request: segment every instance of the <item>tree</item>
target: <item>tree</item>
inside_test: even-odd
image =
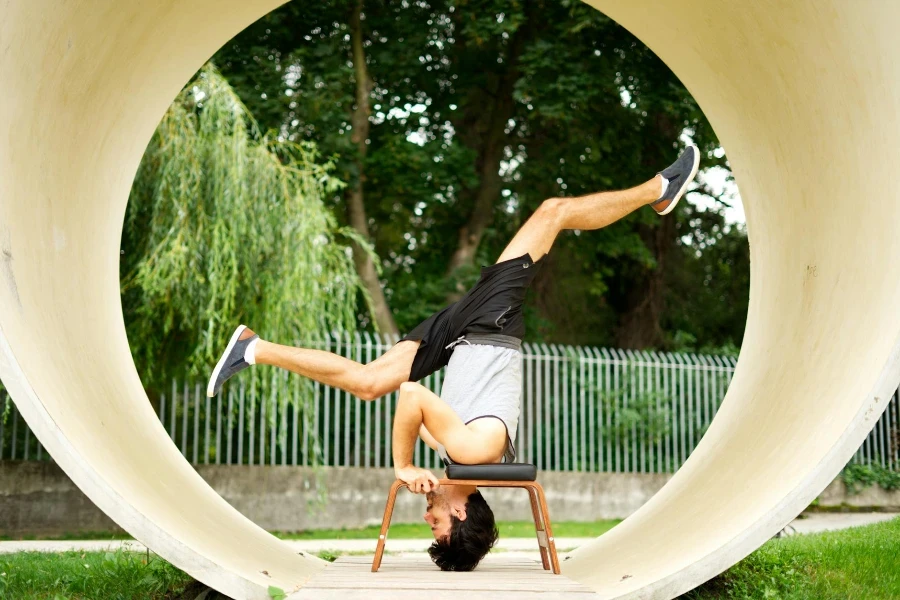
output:
[[[176,373],[206,378],[232,330],[243,321],[267,337],[286,342],[314,339],[330,329],[354,329],[356,298],[360,289],[347,240],[363,243],[352,229],[339,227],[321,198],[338,190],[343,185],[329,174],[332,164],[321,162],[314,144],[279,141],[263,133],[239,98],[214,67],[208,64],[180,94],[165,115],[149,145],[139,169],[128,205],[122,243],[121,277],[125,320],[134,358],[147,387],[160,387]]]
[[[367,147],[362,162],[351,138],[355,102],[348,1],[337,1],[313,6],[288,4],[240,35],[219,54],[243,96],[288,137],[314,140],[328,155],[339,154],[337,175],[351,185],[361,168],[365,173],[365,221],[383,269],[381,283],[399,329],[408,330],[427,314],[444,306],[478,277],[477,265],[493,262],[515,231],[543,199],[637,185],[677,157],[679,138],[688,134],[706,155],[704,166],[726,163],[708,153],[719,146],[709,124],[682,84],[654,54],[623,28],[581,1],[436,0],[403,4],[370,0],[361,14],[365,65],[373,83]],[[526,312],[531,338],[583,344],[614,344],[630,347],[669,347],[676,332],[667,329],[687,298],[672,299],[668,270],[687,266],[677,258],[686,220],[693,219],[695,210],[684,201],[673,216],[661,220],[649,210],[639,211],[613,227],[588,234],[562,234],[537,282]],[[339,214],[346,214],[345,195],[332,201]],[[731,312],[730,318],[742,324],[744,315]]]

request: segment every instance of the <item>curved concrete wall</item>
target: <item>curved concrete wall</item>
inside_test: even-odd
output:
[[[882,413],[900,377],[900,234],[900,197],[894,176],[900,127],[900,40],[893,29],[900,20],[900,4],[876,1],[722,2],[715,0],[644,1],[592,0],[593,4],[637,35],[673,69],[698,101],[726,149],[744,200],[751,250],[750,306],[745,337],[733,382],[710,428],[687,462],[657,495],[613,531],[576,552],[563,571],[611,598],[671,598],[716,575],[757,548],[807,506],[845,465]]]
[[[874,424],[900,380],[900,260],[900,204],[891,175],[900,115],[900,42],[891,27],[900,20],[900,5],[875,0],[727,3],[710,0],[594,0],[594,4],[640,36],[672,67],[698,99],[726,147],[742,191],[750,231],[753,276],[747,330],[738,371],[714,423],[684,468],[640,511],[564,563],[564,572],[611,598],[671,598],[713,576],[753,550],[804,508],[834,477]],[[298,556],[233,510],[203,482],[172,445],[146,400],[127,345],[118,290],[118,248],[128,192],[144,148],[168,104],[198,67],[225,41],[282,0],[158,0],[147,2],[19,0],[0,7],[0,376],[29,425],[65,471],[98,506],[141,541],[195,577],[236,598],[265,598],[267,585],[295,590],[324,565],[314,557]]]

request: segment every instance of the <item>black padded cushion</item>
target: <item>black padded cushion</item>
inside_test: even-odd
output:
[[[536,480],[537,469],[535,465],[523,463],[497,463],[473,465],[451,464],[446,466],[445,472],[447,479],[465,479],[499,481],[532,481]]]

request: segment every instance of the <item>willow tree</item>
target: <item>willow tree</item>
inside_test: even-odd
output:
[[[354,330],[358,293],[366,294],[357,277],[349,241],[366,245],[351,228],[341,228],[321,198],[335,193],[343,184],[330,175],[331,162],[322,160],[313,144],[284,142],[275,135],[263,133],[235,92],[213,66],[208,65],[184,88],[164,116],[145,153],[132,190],[123,231],[121,279],[125,319],[133,355],[146,388],[160,393],[171,377],[189,376],[205,380],[235,327],[243,322],[266,338],[284,343],[300,340],[312,341],[332,329]],[[260,377],[255,369],[251,378],[262,399],[287,390],[287,381],[270,370],[271,377]]]

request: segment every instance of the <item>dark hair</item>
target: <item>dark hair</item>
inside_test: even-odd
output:
[[[467,519],[461,522],[456,516],[451,515],[451,527],[449,536],[435,541],[428,550],[431,559],[443,571],[472,571],[498,540],[499,534],[493,512],[478,490],[468,496],[466,506]]]

